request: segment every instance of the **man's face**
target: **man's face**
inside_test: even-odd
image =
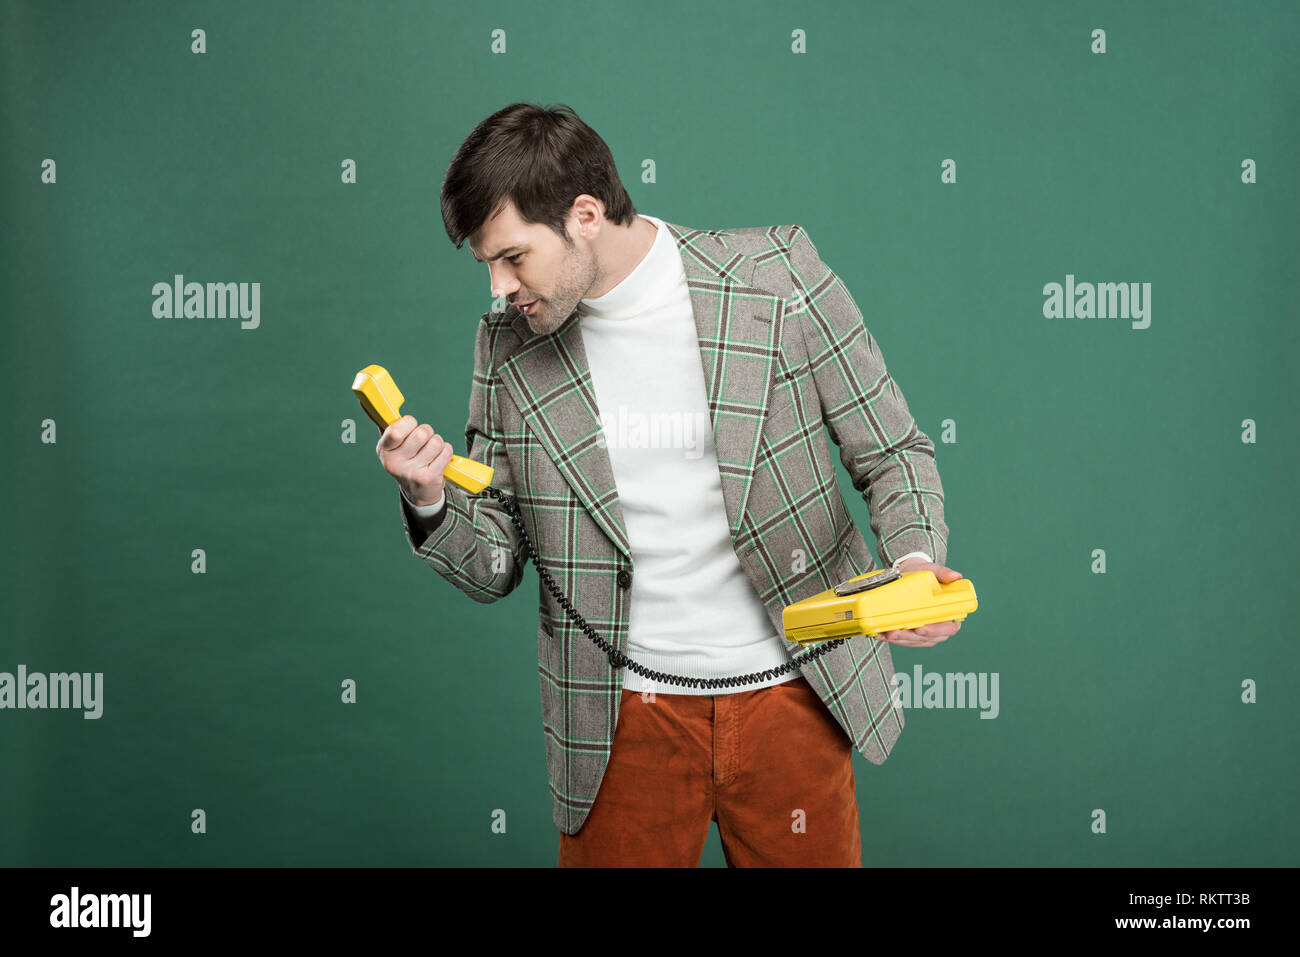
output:
[[[546,225],[524,223],[512,202],[507,201],[503,209],[468,238],[475,260],[488,262],[493,297],[503,296],[517,306],[533,303],[527,310],[521,309],[534,333],[549,334],[560,327],[594,285],[599,273],[594,254],[579,237],[572,247]],[[571,237],[577,217],[572,215],[568,224]]]

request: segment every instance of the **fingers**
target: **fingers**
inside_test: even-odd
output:
[[[421,465],[427,466],[443,447],[443,441],[430,424],[420,424],[410,434],[399,450],[405,453],[414,467]]]
[[[925,561],[919,557],[912,557],[901,562],[898,567],[900,572],[906,573],[924,570],[929,570],[940,583],[947,584],[965,577],[959,572],[939,564]]]
[[[445,441],[436,433],[431,425],[418,423],[413,416],[405,415],[386,428],[379,439],[376,450],[381,459],[386,457],[399,462],[416,463],[413,467],[430,464],[442,450]]]
[[[376,449],[378,455],[399,448],[416,428],[418,424],[415,418],[409,414],[402,416],[382,431]]]
[[[883,639],[899,646],[921,648],[930,647],[945,639],[943,638],[921,638],[909,631],[887,632]]]
[[[389,425],[382,434],[376,448],[377,455],[386,470],[400,481],[405,481],[421,486],[432,484],[436,491],[442,487],[439,478],[446,469],[453,455],[453,449],[430,425],[418,423],[413,416],[406,415]]]
[[[423,479],[427,477],[421,470],[428,469],[434,474],[440,474],[445,471],[450,462],[453,452],[451,446],[435,433],[430,439],[413,458],[413,468],[417,474],[415,477]]]
[[[944,641],[958,631],[961,626],[960,622],[952,620],[939,623],[935,623],[910,630],[896,630],[883,633],[877,638],[906,647],[930,647]]]

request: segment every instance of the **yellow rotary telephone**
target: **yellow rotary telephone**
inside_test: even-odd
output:
[[[485,464],[454,454],[444,474],[446,479],[474,494],[487,493],[507,507],[542,578],[559,602],[609,656],[613,667],[627,666],[651,679],[710,687],[744,684],[780,673],[858,635],[872,636],[895,630],[912,629],[940,621],[961,620],[978,608],[974,585],[966,578],[941,584],[930,570],[901,573],[893,568],[869,571],[783,609],[783,627],[787,637],[805,647],[816,644],[814,651],[791,660],[783,668],[732,678],[693,678],[650,672],[618,652],[584,622],[538,562],[514,502],[490,485],[494,470]],[[366,413],[382,430],[399,419],[404,398],[386,368],[371,364],[356,374],[352,389]]]

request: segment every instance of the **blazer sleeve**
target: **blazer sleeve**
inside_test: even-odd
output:
[[[800,320],[823,420],[857,491],[864,496],[883,562],[889,565],[911,551],[925,552],[938,564],[945,564],[948,530],[944,520],[943,493],[932,441],[918,426],[844,282],[819,257],[816,248],[802,227],[794,224],[790,237],[790,269],[795,286],[786,309]]]
[[[437,515],[421,519],[397,489],[404,530],[413,553],[471,598],[485,604],[507,596],[522,580],[526,555],[521,537],[504,506],[485,494],[472,494],[449,480],[444,487],[445,505]],[[484,315],[477,332],[464,452],[453,451],[493,467],[492,485],[514,500],[514,479],[505,444],[497,431],[499,425],[498,404],[502,387],[493,367],[494,343],[504,327]]]

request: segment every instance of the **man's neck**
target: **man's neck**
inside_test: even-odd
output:
[[[649,252],[655,241],[658,228],[654,223],[638,214],[634,223],[627,227],[612,227],[609,239],[609,249],[605,261],[601,263],[601,281],[587,293],[586,298],[598,298],[613,289],[635,269]]]

